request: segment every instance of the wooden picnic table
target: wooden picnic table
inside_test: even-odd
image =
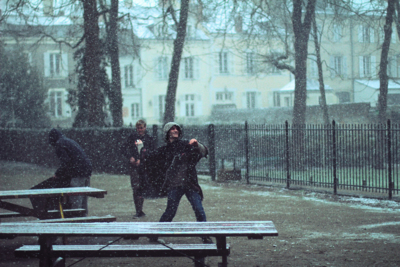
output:
[[[28,216],[39,217],[40,214],[36,210],[20,205],[6,201],[7,200],[15,199],[34,198],[43,198],[60,197],[71,196],[84,195],[97,198],[104,198],[104,195],[108,192],[105,190],[88,187],[70,187],[66,188],[60,188],[38,189],[14,190],[10,190],[0,191],[0,208],[8,210],[14,212],[1,217],[13,217]]]
[[[66,223],[62,224],[42,223],[6,223],[0,224],[0,237],[15,236],[39,236],[40,254],[40,266],[50,266],[52,261],[52,244],[51,240],[55,237],[73,236],[78,237],[88,236],[93,237],[122,237],[126,238],[153,237],[203,237],[210,236],[216,238],[216,247],[219,254],[222,258],[221,266],[227,266],[227,255],[229,255],[227,248],[226,238],[229,236],[244,237],[251,239],[261,239],[265,236],[277,236],[278,233],[272,221],[225,221],[223,222],[122,222],[100,223]],[[87,256],[94,255],[88,251]]]

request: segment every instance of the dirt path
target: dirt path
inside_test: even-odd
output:
[[[228,259],[229,266],[394,266],[400,266],[400,256],[398,252],[400,240],[400,203],[393,201],[368,199],[364,198],[339,197],[300,190],[287,190],[282,188],[250,185],[250,186],[238,183],[212,183],[208,177],[202,177],[201,182],[205,197],[204,204],[208,221],[251,220],[273,220],[278,230],[280,236],[261,240],[248,240],[244,238],[228,238],[231,248],[231,254]],[[108,190],[108,193],[104,199],[90,199],[90,215],[115,215],[119,221],[133,221],[132,194],[127,176],[100,174],[92,175],[91,186]],[[52,175],[53,170],[27,164],[17,163],[12,164],[0,161],[0,182],[1,190],[10,189],[28,188]],[[180,258],[89,258],[73,266],[193,266],[190,259]],[[23,244],[36,244],[36,238],[20,238],[10,240],[0,240],[0,266],[38,266],[38,260],[14,259],[13,250]],[[150,199],[145,201],[144,210],[147,215],[142,221],[158,221],[165,207],[166,199]],[[187,200],[183,198],[174,221],[195,221],[194,214]],[[87,238],[73,241],[84,243],[104,243],[108,241],[104,239],[90,239]],[[201,242],[197,239],[189,240],[173,238],[166,238],[166,242]],[[220,258],[208,258],[205,263],[210,266],[216,266]],[[123,240],[118,243],[148,243],[147,239],[142,238],[137,241]],[[67,264],[73,264],[77,259],[68,259]]]

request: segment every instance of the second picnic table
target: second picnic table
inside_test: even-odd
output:
[[[107,191],[105,190],[89,187],[70,187],[66,188],[60,188],[38,189],[14,190],[8,190],[0,191],[0,208],[12,211],[12,213],[0,213],[0,218],[5,217],[13,217],[30,216],[37,217],[39,216],[38,211],[31,208],[6,201],[7,200],[15,199],[32,198],[43,198],[58,197],[84,195],[97,198],[103,198]],[[52,218],[54,215],[49,214],[49,218]],[[55,214],[55,217],[59,217],[59,214]],[[76,216],[72,214],[72,217],[78,217]]]

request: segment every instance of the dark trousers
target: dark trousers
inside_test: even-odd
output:
[[[206,215],[204,209],[202,205],[202,200],[200,194],[196,191],[183,187],[174,187],[168,190],[168,195],[167,208],[161,217],[159,222],[171,222],[176,214],[180,201],[183,195],[185,195],[190,203],[195,213],[196,219],[199,222],[206,222]]]

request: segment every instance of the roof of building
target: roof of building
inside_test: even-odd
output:
[[[380,87],[380,80],[355,80],[356,82],[374,89],[379,89]],[[394,80],[390,79],[388,85],[388,89],[400,89],[400,80]]]
[[[307,79],[307,91],[319,91],[319,82],[315,80]],[[293,80],[287,84],[278,91],[294,91],[295,87],[295,80]],[[326,91],[331,90],[333,90],[332,87],[326,84],[325,85],[325,89]]]

